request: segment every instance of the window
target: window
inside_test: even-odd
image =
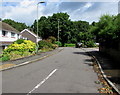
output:
[[[19,34],[17,34],[18,40],[19,38]]]
[[[2,30],[2,36],[7,36],[8,32],[6,31]]]
[[[15,33],[12,33],[11,31],[11,37],[15,37]]]

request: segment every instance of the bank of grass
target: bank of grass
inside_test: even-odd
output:
[[[75,44],[70,43],[69,45],[69,43],[65,43],[64,47],[75,47]]]

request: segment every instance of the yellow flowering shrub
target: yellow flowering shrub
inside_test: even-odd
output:
[[[36,46],[37,45],[33,42],[29,40],[25,40],[21,39],[23,40],[20,39],[14,42],[14,43],[10,45],[5,49],[4,48],[3,55],[3,56],[7,56],[11,59],[9,60],[13,60],[19,58],[20,58],[31,55],[31,54],[35,52]]]
[[[35,43],[29,40],[24,40],[23,43],[19,44],[16,42],[15,42],[12,44],[7,47],[9,48],[4,49],[4,52],[6,52],[17,51],[15,50],[22,52],[27,51],[31,52],[35,51],[36,45]]]

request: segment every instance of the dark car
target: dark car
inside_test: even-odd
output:
[[[76,48],[78,48],[82,47],[82,43],[78,42],[77,44],[76,42]]]

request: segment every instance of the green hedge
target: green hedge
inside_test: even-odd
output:
[[[75,44],[67,44],[67,43],[63,46],[66,47],[75,47]]]

